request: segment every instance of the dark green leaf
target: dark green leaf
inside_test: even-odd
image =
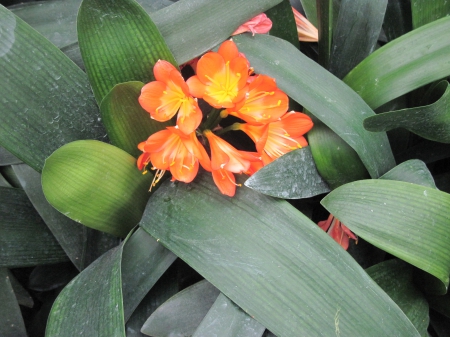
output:
[[[450,48],[450,39],[443,38],[450,29],[450,17],[446,17],[414,30],[394,40],[380,48],[355,67],[343,80],[364,99],[370,107],[374,109],[393,99],[431,82],[438,80],[450,75],[450,64],[449,60]]]
[[[130,81],[148,82],[154,79],[152,69],[158,59],[163,59],[177,65],[172,55],[158,29],[148,15],[138,3],[133,0],[123,0],[119,2],[112,0],[84,0],[81,5],[77,20],[77,28],[81,54],[97,101],[99,105],[103,99],[113,88],[117,84]]]
[[[17,280],[11,272],[10,270],[7,271],[9,279],[10,282],[18,303],[23,306],[30,308],[34,307],[34,302],[32,297],[31,296],[28,292]]]
[[[402,181],[416,184],[421,185],[427,187],[436,188],[433,177],[431,173],[423,162],[419,160],[410,160],[400,164],[379,178],[381,179]]]
[[[143,326],[141,330],[144,334],[156,337],[185,336],[186,337],[191,336],[202,321],[217,298],[220,293],[218,289],[205,280],[193,285],[176,294],[160,306],[148,319]]]
[[[20,164],[21,162],[21,160],[20,160],[13,155],[4,148],[2,147],[0,147],[0,166],[16,164]]]
[[[23,190],[12,188],[0,187],[0,267],[16,267],[35,266],[41,264],[45,264],[56,263],[69,260],[67,256],[35,210]]]
[[[319,47],[319,62],[325,69],[329,68],[333,35],[333,0],[317,0],[317,17],[318,21]]]
[[[286,154],[258,171],[245,182],[246,186],[262,193],[276,197],[286,199],[298,199],[311,197],[323,193],[330,192],[328,186],[318,173],[313,160],[310,148],[305,148],[296,150]]]
[[[266,74],[276,79],[278,86],[292,98],[326,124],[351,146],[358,154],[372,177],[377,177],[383,174],[394,166],[394,161],[386,135],[367,132],[362,126],[363,119],[375,114],[356,93],[319,65],[305,56],[289,43],[271,36],[257,35],[253,37],[245,36],[234,37],[239,49],[246,55],[257,72]]]
[[[406,109],[387,112],[366,118],[363,125],[369,131],[375,132],[388,131],[399,127],[404,128],[424,138],[435,141],[445,143],[450,143],[450,87],[448,81],[442,81],[438,87],[444,87],[444,92],[441,98],[434,103],[429,105]]]
[[[387,6],[383,24],[383,29],[386,35],[388,41],[393,40],[403,35],[412,30],[411,7],[410,0],[389,0]]]
[[[116,85],[104,98],[100,107],[102,118],[112,144],[127,152],[137,158],[142,152],[136,147],[139,143],[144,141],[152,134],[160,130],[165,129],[166,126],[173,125],[171,121],[162,123],[150,118],[150,114],[141,107],[138,101],[140,91],[144,84],[141,82],[129,82]]]
[[[48,202],[43,193],[40,174],[27,165],[23,164],[13,166],[14,171],[18,177],[21,184],[28,197],[39,214],[45,222],[47,226],[58,241],[72,262],[79,270],[83,269],[108,250],[118,245],[120,240],[110,235],[87,227],[72,220],[58,211],[51,205]]]
[[[269,34],[283,39],[289,42],[298,48],[299,42],[296,25],[291,5],[289,0],[283,0],[281,3],[266,11],[266,15],[270,18],[273,24]]]
[[[67,142],[80,139],[105,139],[105,132],[101,124],[98,111],[86,75],[59,50],[46,39],[5,8],[0,5],[0,28],[2,35],[0,42],[0,67],[2,74],[0,81],[0,90],[2,94],[0,101],[0,144],[13,154],[36,170],[41,171],[45,159],[55,150]]]
[[[367,180],[350,183],[342,186],[328,194],[321,202],[327,210],[338,218],[352,231],[367,241],[393,255],[435,276],[447,287],[449,282],[450,266],[450,248],[447,243],[450,233],[448,208],[450,208],[450,195],[432,188],[404,182],[379,179],[377,180]]]
[[[238,190],[234,198],[223,197],[205,173],[188,185],[180,183],[176,184],[166,181],[151,197],[141,222],[143,228],[191,266],[246,312],[280,337],[295,336],[334,335],[337,327],[342,335],[355,336],[363,331],[372,336],[390,335],[394,330],[398,335],[417,336],[417,332],[401,311],[373,282],[352,258],[315,224],[285,201],[268,197],[243,187]],[[321,313],[312,317],[313,312]]]
[[[0,335],[3,337],[27,337],[27,334],[21,312],[9,278],[8,271],[6,268],[0,268],[0,300],[2,304],[0,307]]]
[[[369,275],[399,306],[415,326],[419,333],[424,337],[428,336],[427,330],[429,322],[428,308],[428,304],[422,293],[413,285],[413,267],[400,260],[392,259],[373,266],[365,270]]]
[[[318,27],[317,11],[316,6],[316,0],[300,0],[302,6],[306,14],[307,19],[316,27]]]
[[[207,337],[211,336],[220,337],[261,337],[265,330],[265,327],[249,316],[225,296],[220,294],[207,314],[195,332],[192,337]]]
[[[411,0],[412,16],[413,27],[416,29],[417,28],[434,21],[446,16],[450,15],[450,2],[446,0],[435,0],[431,1],[427,0]]]
[[[51,205],[70,218],[86,226],[118,236],[124,236],[139,222],[149,195],[148,189],[152,180],[152,174],[143,175],[137,168],[135,158],[123,151],[109,144],[91,140],[84,140],[67,144],[56,151],[46,160],[42,176],[42,185],[45,196]]]
[[[388,0],[361,0],[357,1],[351,0],[342,0],[340,4],[340,9],[336,24],[333,33],[329,69],[337,77],[342,78],[352,69],[365,58],[375,49],[385,14],[387,4]]]

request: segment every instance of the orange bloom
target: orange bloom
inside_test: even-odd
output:
[[[251,32],[253,36],[257,33],[262,34],[268,33],[272,27],[272,21],[268,18],[266,14],[263,13],[256,16],[243,24],[237,28],[238,29],[231,34],[232,36],[246,32]]]
[[[221,192],[222,193],[231,197],[234,196],[237,184],[235,182],[235,178],[233,173],[241,173],[249,171],[251,167],[251,161],[258,161],[259,159],[252,154],[247,152],[237,150],[227,142],[209,130],[205,130],[204,133],[209,142],[211,150],[211,167],[213,179],[215,183]]]
[[[151,162],[153,166],[152,169],[157,170],[152,186],[154,186],[161,178],[166,170],[170,170],[172,176],[172,180],[178,180],[188,183],[192,181],[198,172],[200,162],[203,168],[209,171],[211,170],[211,166],[209,158],[204,148],[198,140],[194,132],[188,135],[182,132],[176,127],[167,127],[166,129],[155,133],[149,137],[146,141],[139,144],[138,148],[144,152],[138,159],[137,164],[138,168],[142,170]]]
[[[217,52],[209,52],[202,56],[197,64],[197,74],[188,79],[187,83],[191,94],[195,97],[202,98],[211,105],[216,108],[230,108],[243,99],[246,93],[246,88],[249,69],[249,62],[238,50],[234,42],[230,40],[222,43]]]
[[[349,240],[352,239],[358,242],[358,238],[350,230],[350,229],[343,224],[331,214],[330,215],[327,220],[318,222],[318,226],[323,230],[329,234],[338,244],[346,250],[348,249],[349,245]]]
[[[226,109],[227,113],[240,118],[249,123],[254,124],[267,123],[275,121],[285,114],[288,109],[289,100],[287,95],[277,87],[275,79],[265,75],[259,75],[254,77],[250,83],[248,89],[248,93],[244,101],[243,101],[234,108]]]
[[[156,80],[145,85],[141,90],[139,101],[143,109],[150,113],[151,118],[161,122],[168,121],[178,112],[177,123],[180,130],[187,134],[193,132],[199,125],[202,119],[202,113],[195,99],[190,95],[188,87],[180,73],[173,65],[168,62],[160,59],[154,66],[154,75]]]
[[[308,42],[318,42],[318,32],[317,28],[313,25],[299,12],[293,7],[292,8],[297,28],[298,38],[299,36],[299,41]]]
[[[277,121],[264,125],[238,124],[237,129],[244,131],[255,143],[257,151],[261,154],[262,162],[266,165],[281,156],[293,150],[307,146],[307,142],[303,135],[311,129],[313,125],[311,118],[305,114],[292,111],[287,113]]]

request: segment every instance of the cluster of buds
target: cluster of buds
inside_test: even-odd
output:
[[[198,172],[200,164],[206,171],[211,172],[215,183],[222,193],[229,196],[234,196],[236,188],[235,174],[245,173],[250,175],[287,152],[306,146],[307,142],[303,135],[311,129],[313,124],[310,118],[305,114],[288,110],[288,96],[278,88],[274,79],[268,76],[254,73],[247,58],[240,52],[233,41],[229,40],[223,43],[216,52],[211,51],[203,55],[196,64],[196,74],[185,81],[178,69],[168,62],[163,60],[158,61],[154,67],[154,76],[156,80],[147,84],[142,88],[139,102],[155,121],[164,122],[176,117],[176,125],[155,133],[137,146],[142,152],[137,162],[138,168],[146,172],[147,165],[151,162],[151,169],[156,171],[152,187],[160,180],[166,170],[171,172],[172,179],[188,183],[194,179]],[[248,152],[237,149],[219,136],[226,131],[240,130],[246,133],[255,143],[256,152]],[[231,114],[243,121],[223,129],[219,126],[221,120]],[[200,98],[213,108],[205,117],[198,104]],[[203,144],[209,144],[208,152]]]

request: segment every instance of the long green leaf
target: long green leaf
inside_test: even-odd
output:
[[[387,2],[387,0],[361,0],[357,1],[351,0],[341,0],[339,15],[337,19],[336,26],[333,31],[329,70],[337,77],[342,78],[375,49],[385,14]]]
[[[446,81],[442,81],[439,85],[444,91],[443,95],[434,103],[429,105],[418,107],[387,112],[366,118],[363,124],[367,131],[375,132],[388,131],[399,127],[404,128],[424,138],[439,142],[450,143],[450,84]]]
[[[424,296],[413,284],[413,267],[402,261],[397,259],[393,259],[378,264],[365,270],[374,280],[399,306],[412,322],[423,337],[428,337],[427,329],[429,323],[428,304]]]
[[[109,144],[91,140],[87,140],[69,143],[57,150],[46,160],[42,176],[42,183],[43,191],[48,201],[58,210],[70,218],[86,226],[93,228],[118,236],[125,236],[139,222],[149,195],[148,191],[152,178],[151,174],[143,175],[136,167],[135,158],[123,151]]]
[[[447,287],[449,282],[450,266],[450,249],[448,245],[448,238],[450,234],[450,218],[448,212],[450,205],[450,195],[432,188],[409,183],[387,180],[365,180],[344,185],[328,194],[321,202],[327,210],[338,218],[349,228],[359,236],[376,246],[437,277]]]
[[[270,35],[279,37],[291,43],[295,46],[299,47],[299,42],[296,24],[293,13],[291,4],[289,0],[283,0],[281,3],[266,11],[266,14],[272,22],[272,27],[269,33]]]
[[[285,199],[298,199],[311,197],[323,193],[330,192],[328,186],[318,173],[313,160],[310,148],[306,148],[295,150],[281,157],[258,171],[245,182],[246,186],[255,190],[261,193]]]
[[[407,182],[416,184],[421,185],[427,187],[436,188],[435,182],[431,173],[428,169],[425,163],[419,160],[409,160],[400,164],[379,178],[381,179],[394,180]]]
[[[0,268],[0,300],[2,304],[0,307],[0,335],[3,337],[27,337],[27,334],[19,305],[10,282],[7,268]]]
[[[386,35],[388,41],[393,40],[403,35],[412,30],[411,7],[411,3],[407,0],[388,0],[387,6],[383,24],[383,29]]]
[[[101,124],[99,114],[86,75],[58,49],[42,36],[5,8],[0,5],[0,30],[2,34],[0,41],[0,68],[2,72],[0,79],[0,90],[2,94],[0,101],[0,144],[13,154],[38,171],[42,169],[45,159],[55,150],[67,142],[80,139],[105,139],[105,132]]]
[[[356,151],[372,177],[378,177],[395,166],[393,156],[386,135],[367,132],[362,126],[363,119],[375,114],[364,101],[349,88],[319,65],[302,54],[294,47],[288,43],[275,37],[258,35],[254,37],[244,36],[239,36],[234,39],[240,50],[246,55],[257,72],[263,73],[273,77],[277,80],[277,85],[290,96],[332,129]]]
[[[333,36],[333,0],[317,0],[317,13],[318,25],[319,43],[318,49],[319,55],[318,54],[319,62],[324,68],[328,69],[330,64],[331,49]]]
[[[154,79],[152,69],[154,64],[161,58],[177,65],[172,55],[158,29],[144,10],[133,0],[124,0],[119,2],[111,0],[83,0],[77,19],[77,26],[80,48],[83,59],[97,102],[100,104],[104,97],[117,84],[130,81],[148,82]]]
[[[450,3],[446,0],[435,0],[431,1],[423,0],[412,0],[411,2],[413,27],[417,28],[424,25],[441,18],[450,15]]]
[[[390,335],[393,331],[400,336],[418,336],[417,332],[401,311],[372,281],[352,258],[315,224],[286,202],[262,195],[244,187],[239,189],[233,199],[220,194],[209,176],[205,173],[189,185],[164,182],[150,199],[140,225],[163,244],[195,269],[240,307],[279,337],[294,336],[334,335],[337,327],[342,335],[355,336],[364,331],[368,337]]]
[[[0,187],[0,248],[0,267],[23,267],[62,262],[68,260],[67,256],[31,204],[23,190],[14,188]]]
[[[220,294],[207,314],[195,332],[192,337],[207,337],[211,336],[220,337],[261,337],[265,330],[265,327],[249,316],[225,296]]]
[[[23,164],[21,165],[14,165],[13,169],[17,176],[23,188],[33,205],[74,265],[80,270],[82,270],[104,253],[119,244],[119,240],[117,238],[107,234],[87,227],[72,220],[58,211],[48,203],[43,193],[40,174],[27,165]]]
[[[118,147],[137,158],[142,152],[136,147],[139,143],[144,141],[152,134],[168,126],[174,124],[170,121],[162,123],[150,118],[150,114],[141,107],[138,101],[140,91],[144,84],[141,82],[128,82],[116,85],[104,98],[100,107],[103,122],[107,131],[112,144]]]
[[[433,81],[438,80],[450,75],[450,39],[447,34],[450,29],[450,16],[438,20],[414,30],[390,42],[373,53],[358,65],[345,77],[344,81],[364,99],[370,107],[374,109],[395,98]]]
[[[16,164],[20,164],[21,162],[21,160],[17,158],[4,148],[2,147],[0,147],[0,166]]]

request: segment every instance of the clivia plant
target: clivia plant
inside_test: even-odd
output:
[[[450,202],[449,167],[450,119],[448,79],[450,67],[450,4],[440,0],[334,0],[187,0],[173,1],[119,0],[53,0],[0,8],[0,246],[3,308],[0,335],[11,336],[446,336],[450,313],[447,291],[450,271]]]

